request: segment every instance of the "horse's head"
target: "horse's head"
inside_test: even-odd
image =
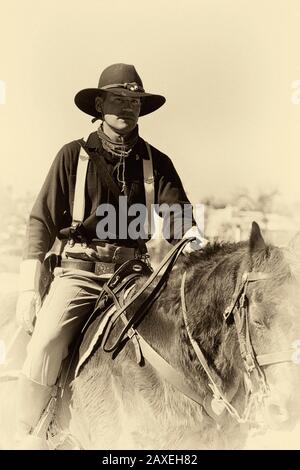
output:
[[[253,365],[250,360],[248,374],[249,382],[254,388],[260,386],[262,391],[261,396],[265,393],[264,404],[264,416],[267,423],[273,427],[281,427],[284,423],[288,423],[299,414],[300,402],[298,398],[300,378],[300,260],[296,250],[283,249],[267,245],[262,236],[258,225],[253,223],[249,244],[248,255],[244,258],[240,268],[237,286],[242,291],[238,299],[236,310],[233,314],[238,338],[242,353],[251,353],[256,358]],[[243,360],[243,364],[247,370],[247,362]],[[239,296],[237,290],[234,295]],[[251,370],[254,365],[255,369]]]

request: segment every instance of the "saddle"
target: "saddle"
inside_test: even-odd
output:
[[[162,291],[168,280],[169,275],[173,267],[184,247],[191,240],[183,239],[169,251],[155,271],[143,259],[136,259],[125,262],[114,274],[104,286],[97,300],[93,311],[83,327],[79,338],[73,351],[68,368],[60,382],[62,391],[69,380],[70,371],[74,369],[75,357],[77,361],[74,378],[79,374],[83,366],[100,346],[105,353],[111,353],[113,358],[122,350],[130,339],[135,347],[136,360],[139,365],[143,365],[143,357],[139,341],[140,337],[135,329],[140,323]],[[115,335],[115,328],[120,319],[124,326],[119,333]],[[137,290],[137,281],[143,277],[145,281]]]
[[[131,298],[135,291],[137,282],[141,277],[148,278],[153,272],[152,268],[142,260],[130,260],[123,264],[104,286],[102,292],[98,298],[93,312],[84,326],[82,330],[82,339],[79,350],[79,357],[75,373],[75,377],[78,375],[81,369],[87,361],[100,346],[105,352],[112,352],[107,345],[117,319],[119,318],[127,329],[135,347],[137,362],[141,364],[142,358],[138,342],[135,337],[134,329],[129,325],[129,321],[123,309],[127,301]],[[135,311],[136,315],[138,306],[136,304]]]
[[[129,297],[129,293],[134,291],[138,279],[145,277],[146,280],[153,272],[149,264],[141,259],[134,259],[127,261],[121,265],[103,286],[94,308],[83,327],[77,340],[73,345],[71,354],[68,359],[68,365],[63,367],[59,382],[59,386],[63,392],[68,382],[77,376],[83,366],[100,346],[105,348],[106,341],[110,330],[109,320],[113,318],[116,313],[118,308],[121,308]],[[101,337],[99,328],[100,324],[104,335],[101,344],[99,338]],[[125,325],[125,314],[120,316]],[[76,370],[74,375],[75,366]]]

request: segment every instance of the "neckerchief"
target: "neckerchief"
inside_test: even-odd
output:
[[[132,149],[137,142],[139,137],[138,130],[138,126],[131,132],[129,136],[122,137],[122,142],[114,142],[103,132],[102,123],[97,130],[98,136],[102,143],[103,148],[108,152],[114,156],[119,158],[119,161],[117,165],[117,180],[122,186],[120,191],[126,193],[125,168],[125,158],[128,157],[132,150]]]
[[[110,153],[115,156],[122,157],[126,157],[131,153],[132,149],[137,142],[139,137],[138,130],[138,126],[131,132],[129,136],[124,137],[121,142],[114,142],[103,132],[102,123],[97,130],[97,134],[101,141],[104,149]]]

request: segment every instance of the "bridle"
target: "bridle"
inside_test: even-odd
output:
[[[200,363],[206,373],[209,380],[209,386],[213,394],[212,403],[218,404],[216,415],[220,415],[225,409],[240,423],[250,422],[250,418],[252,409],[262,403],[269,393],[269,388],[262,368],[273,364],[285,362],[292,362],[292,357],[294,349],[279,351],[258,355],[255,352],[251,340],[249,325],[249,313],[250,309],[249,300],[247,296],[248,283],[268,280],[272,278],[271,274],[267,273],[250,271],[243,274],[241,281],[237,283],[234,293],[232,301],[223,314],[224,320],[227,325],[233,320],[235,325],[241,355],[244,367],[244,384],[246,391],[244,411],[241,416],[230,402],[239,388],[236,388],[230,398],[226,397],[214,379],[206,360],[198,344],[193,338],[188,325],[185,293],[186,271],[183,276],[181,286],[181,302],[184,321],[189,338]]]
[[[242,359],[243,359],[245,367],[247,373],[251,373],[256,368],[257,368],[282,362],[292,362],[291,355],[294,351],[292,348],[287,350],[276,352],[256,355],[251,342],[249,327],[249,301],[247,295],[247,290],[249,283],[258,281],[271,279],[272,275],[267,273],[259,272],[245,272],[242,277],[241,285],[237,292],[235,292],[232,302],[223,315],[226,322],[227,322],[233,317],[236,326]]]

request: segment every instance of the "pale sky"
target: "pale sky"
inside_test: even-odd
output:
[[[139,121],[142,136],[171,157],[193,202],[209,195],[227,197],[242,187],[255,191],[278,188],[285,200],[300,200],[299,180],[300,172],[300,104],[292,104],[292,83],[300,78],[300,0],[129,0],[88,0],[81,2],[66,0],[25,0],[0,0],[0,78],[6,85],[6,100],[0,107],[1,152],[0,184],[13,186],[18,193],[38,190],[56,153],[63,144],[83,136],[95,129],[88,116],[74,106],[74,96],[81,88],[96,87],[102,69],[116,61],[134,64],[142,78],[147,91],[165,95],[168,101],[161,109]]]

